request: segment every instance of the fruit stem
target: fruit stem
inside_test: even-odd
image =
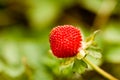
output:
[[[83,58],[82,60],[89,64],[93,69],[97,71],[97,72],[105,77],[110,80],[119,80],[108,73],[106,72],[102,69],[88,60],[89,59]]]

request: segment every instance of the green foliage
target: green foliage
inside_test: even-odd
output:
[[[101,50],[98,46],[96,42],[95,41],[96,34],[101,30],[98,30],[96,31],[88,37],[87,37],[85,41],[85,45],[86,53],[91,56],[95,58],[99,58],[100,59],[102,57]]]
[[[92,56],[92,57],[100,59],[101,57],[102,59],[101,49],[100,49],[96,47],[92,46],[87,49],[88,53],[88,55]]]
[[[74,58],[68,58],[61,60],[61,64],[59,66],[59,70],[60,74],[62,74],[64,76],[68,76],[72,75],[73,71],[72,70],[74,62]]]
[[[57,25],[66,24],[71,24],[75,26],[80,28],[84,34],[82,35],[86,37],[90,33],[93,28],[92,23],[94,22],[93,20],[96,16],[99,9],[101,5],[104,0],[92,0],[94,1],[88,0],[0,0],[0,80],[58,80],[77,80],[81,79],[79,74],[77,75],[78,77],[73,79],[75,76],[72,72],[84,73],[84,69],[85,70],[87,66],[86,65],[82,60],[78,60],[73,63],[73,62],[69,65],[65,65],[61,68],[64,70],[64,74],[60,73],[59,69],[60,65],[60,60],[55,58],[52,54],[47,51],[50,49],[49,44],[49,40],[48,38],[50,29],[55,26]],[[93,41],[93,46],[86,48],[89,52],[87,57],[85,57],[97,65],[101,65],[104,69],[106,69],[105,65],[109,66],[107,67],[108,71],[109,72],[116,76],[120,79],[120,73],[119,75],[120,70],[119,66],[120,62],[120,20],[119,16],[120,14],[120,1],[118,0],[113,0],[117,2],[117,4],[115,8],[112,12],[108,21],[105,25],[102,25],[98,28],[102,31],[96,37],[95,42],[100,44],[97,45],[101,47],[96,49],[96,45]],[[94,78],[90,77],[89,79],[89,73],[91,74],[91,72],[85,74],[85,78],[84,75],[82,80],[91,80]],[[99,80],[103,80],[98,74],[94,74]],[[101,48],[102,50],[102,59],[98,59],[101,58],[100,50]],[[107,65],[106,63],[110,63],[113,67]],[[87,41],[88,43],[91,39],[91,36]],[[118,65],[118,68],[116,68],[116,65]],[[71,68],[73,67],[74,69]]]
[[[73,71],[76,72],[80,73],[80,74],[85,72],[86,68],[87,68],[87,64],[82,60],[78,60],[76,59],[73,65]]]
[[[60,71],[65,74],[69,74],[75,72],[76,73],[80,73],[80,74],[84,72],[86,70],[87,66],[87,65],[83,60],[79,60],[74,58],[70,59],[72,58],[68,59],[63,62],[62,63],[60,67]]]

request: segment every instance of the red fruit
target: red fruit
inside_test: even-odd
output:
[[[54,55],[59,58],[66,58],[75,56],[79,51],[79,47],[80,49],[82,45],[81,41],[82,43],[82,37],[79,29],[71,25],[65,25],[61,26],[58,26],[52,29],[52,31],[50,33],[50,39],[49,37],[50,45],[51,49]]]

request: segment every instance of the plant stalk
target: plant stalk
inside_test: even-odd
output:
[[[113,76],[106,72],[102,69],[88,60],[88,59],[85,58],[81,59],[90,65],[90,66],[100,74],[110,80],[119,80],[117,78],[113,77]]]

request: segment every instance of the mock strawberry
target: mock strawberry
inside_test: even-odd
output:
[[[51,49],[54,55],[59,58],[66,58],[75,56],[79,51],[79,48],[83,47],[82,46],[82,42],[81,44],[82,40],[82,37],[80,31],[81,30],[71,25],[64,25],[62,26],[58,26],[52,29],[51,33],[50,31],[50,36],[49,40]]]

